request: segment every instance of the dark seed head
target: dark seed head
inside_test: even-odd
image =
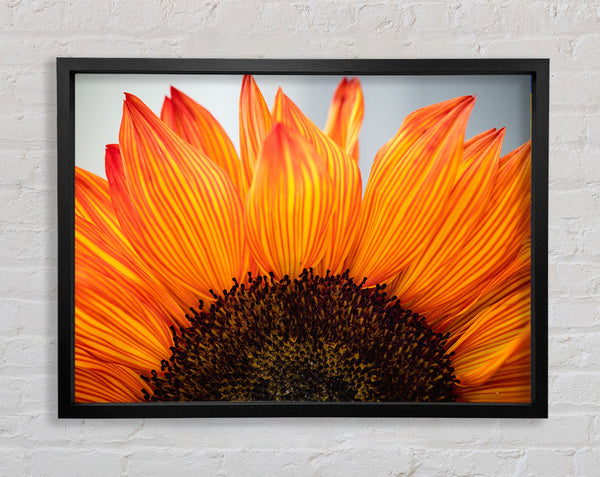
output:
[[[191,326],[174,331],[170,358],[161,363],[161,372],[152,371],[150,377],[142,376],[153,387],[153,394],[143,394],[148,401],[250,401],[255,400],[298,401],[430,401],[451,400],[456,380],[449,356],[444,349],[447,337],[433,331],[418,314],[403,309],[395,297],[387,297],[383,286],[363,288],[364,281],[356,283],[346,274],[320,277],[305,269],[300,276],[292,280],[287,276],[278,282],[273,276],[250,277],[247,284],[235,284],[206,309],[202,303],[187,316]]]

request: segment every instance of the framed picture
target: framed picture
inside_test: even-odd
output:
[[[227,417],[276,416],[547,417],[547,235],[549,62],[544,59],[420,60],[275,60],[58,58],[59,322],[59,417]]]

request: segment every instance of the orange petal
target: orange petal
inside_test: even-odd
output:
[[[120,403],[144,401],[142,389],[151,392],[150,386],[140,378],[139,374],[129,368],[100,361],[87,353],[77,349],[75,361],[75,401],[79,403],[101,403],[111,402]]]
[[[241,279],[248,267],[248,251],[242,231],[243,211],[239,193],[225,172],[197,150],[186,143],[175,134],[136,97],[127,94],[120,133],[121,156],[115,148],[107,148],[107,174],[113,203],[122,228],[129,241],[147,265],[184,308],[195,305],[198,298],[210,299],[209,289],[220,291],[231,287],[233,278]]]
[[[340,83],[335,91],[334,95],[325,127],[324,132],[358,162],[359,154],[358,138],[364,115],[364,102],[360,82],[357,77],[350,80],[344,78]]]
[[[485,384],[478,386],[457,387],[455,391],[457,401],[470,402],[492,402],[496,403],[501,402],[526,403],[531,402],[531,381],[530,377],[531,371],[530,353],[526,351],[511,359],[507,360],[491,379],[488,380]]]
[[[257,85],[253,77],[249,75],[245,75],[243,79],[240,100],[239,112],[240,118],[240,150],[242,165],[242,177],[246,191],[250,187],[255,168],[263,141],[270,130],[272,125],[271,114],[262,94]]]
[[[175,111],[173,102],[171,98],[167,96],[165,96],[161,110],[160,118],[164,122],[173,130],[177,132],[182,137],[185,139],[186,130],[192,130],[192,126],[186,124],[190,119],[188,110],[180,110],[177,114]],[[185,121],[181,126],[177,123],[181,122],[177,115],[184,115]],[[181,132],[176,130],[181,127]]]
[[[274,120],[283,123],[288,129],[301,135],[310,142],[325,163],[334,188],[336,213],[333,217],[322,262],[316,268],[318,273],[323,274],[328,270],[335,274],[343,272],[345,268],[345,261],[349,253],[357,227],[362,191],[360,172],[356,163],[331,139],[327,136],[301,112],[299,108],[279,89],[276,96],[273,111]]]
[[[528,238],[522,245],[519,253],[513,262],[507,265],[505,269],[500,271],[496,277],[486,283],[485,290],[475,301],[462,310],[440,319],[431,320],[431,325],[441,332],[449,332],[453,335],[459,335],[463,333],[478,315],[487,308],[504,299],[517,293],[522,289],[530,287],[531,273],[531,250],[530,241]]]
[[[479,169],[481,167],[482,155],[488,152],[493,143],[497,141],[501,142],[503,140],[505,128],[503,128],[499,131],[495,128],[494,128],[478,134],[465,142],[463,148],[463,156],[459,168],[459,172],[457,176],[457,182],[466,174],[469,168]]]
[[[173,316],[175,320],[183,324],[184,320],[182,311],[175,303],[166,290],[136,253],[121,231],[114,209],[110,200],[108,181],[80,168],[76,168],[75,185],[76,238],[78,242],[78,250],[97,257],[97,259],[113,266],[128,279],[136,281],[142,278],[147,286],[151,287],[153,296],[162,302],[167,312]],[[118,150],[119,146],[110,146]]]
[[[120,228],[110,197],[108,182],[104,179],[86,170],[76,167],[75,170],[75,214],[92,223],[99,228],[104,236],[106,241],[113,244],[118,244],[122,247],[128,248],[132,250],[128,242]]]
[[[460,382],[460,386],[479,386],[487,382],[503,365],[506,361],[530,350],[530,286],[524,286],[511,295],[486,308],[478,314],[469,326],[447,350],[455,353],[452,360],[456,375]]]
[[[465,128],[474,102],[474,97],[463,97],[424,108],[408,116],[395,137],[377,153],[363,200],[359,228],[351,254],[350,267],[355,278],[367,277],[367,286],[385,282],[397,274],[415,259],[436,232],[446,211],[448,198],[452,190],[462,157]]]
[[[482,141],[487,139],[497,131],[496,128],[492,128],[492,129],[482,132],[465,141],[464,144],[464,149],[465,153],[474,146]],[[464,162],[464,157],[463,160]]]
[[[325,164],[312,145],[301,136],[289,130],[281,124],[277,124],[265,139],[252,184],[246,199],[246,231],[253,254],[261,269],[267,272],[273,271],[279,279],[287,274],[294,278],[305,268],[311,267],[320,261],[324,254],[332,215],[336,212],[333,187]]]
[[[528,325],[511,338],[504,340],[500,346],[495,343],[491,343],[486,346],[475,347],[471,352],[467,353],[460,357],[460,364],[456,364],[456,375],[460,382],[459,386],[467,387],[480,386],[485,383],[498,372],[511,357],[517,356],[527,352],[531,345],[530,326]],[[472,362],[468,361],[472,358]]]
[[[163,289],[157,286],[153,278],[137,267],[127,252],[105,241],[100,228],[76,215],[75,252],[75,349],[81,349],[101,360],[129,367],[136,370],[151,369],[159,364],[161,359],[169,356],[169,348],[172,344],[170,326],[176,326],[178,320],[184,320],[182,311]]]
[[[500,165],[491,197],[489,209],[478,224],[476,234],[468,240],[473,247],[467,266],[456,275],[464,276],[466,281],[474,284],[469,299],[457,301],[454,307],[447,308],[449,315],[456,314],[464,310],[465,305],[469,306],[481,297],[504,285],[498,279],[506,276],[514,260],[528,272],[530,257],[531,161],[531,148],[529,142],[500,159]],[[480,277],[476,285],[472,277],[465,276],[465,272],[470,272]]]
[[[233,183],[240,191],[244,191],[241,180],[241,171],[239,158],[231,141],[223,128],[210,112],[186,95],[175,88],[171,86],[171,98],[166,97],[162,109],[161,118],[169,127],[190,144],[195,147],[225,170]]]
[[[529,196],[523,188],[515,189],[508,184],[505,190],[498,190],[496,183],[499,167],[500,152],[504,129],[489,133],[467,147],[459,175],[447,201],[447,213],[440,218],[440,227],[420,254],[402,275],[394,293],[401,297],[406,306],[427,316],[431,323],[434,318],[448,315],[476,300],[484,291],[489,281],[494,279],[515,257],[528,231],[524,224],[529,212]]]

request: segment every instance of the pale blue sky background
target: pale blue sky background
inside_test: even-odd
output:
[[[421,107],[462,95],[476,95],[477,99],[468,125],[467,138],[490,128],[507,127],[502,153],[508,152],[530,139],[530,77],[526,75],[492,75],[470,76],[360,76],[365,102],[365,117],[360,136],[360,163],[364,187],[367,181],[372,161],[378,149],[394,135],[406,115]],[[153,111],[159,114],[163,99],[172,84],[210,110],[227,131],[238,150],[238,110],[242,75],[164,75],[78,74],[76,78],[76,94],[75,99],[76,165],[84,168],[104,177],[104,148],[107,143],[117,143],[122,110],[123,93],[128,92],[140,97]],[[270,107],[278,86],[320,127],[324,127],[332,95],[342,76],[255,76],[256,80]]]

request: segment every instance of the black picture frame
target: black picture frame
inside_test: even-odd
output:
[[[235,417],[422,417],[545,418],[548,414],[548,334],[547,311],[548,172],[549,72],[549,59],[433,59],[381,60],[177,59],[105,58],[57,58],[58,217],[58,418],[130,418]],[[363,402],[207,402],[90,404],[76,403],[74,399],[74,305],[75,271],[74,243],[75,75],[87,73],[118,74],[224,74],[357,75],[531,75],[532,119],[531,245],[532,249],[531,272],[531,384],[532,396],[531,403],[418,403],[396,402],[377,403]]]

